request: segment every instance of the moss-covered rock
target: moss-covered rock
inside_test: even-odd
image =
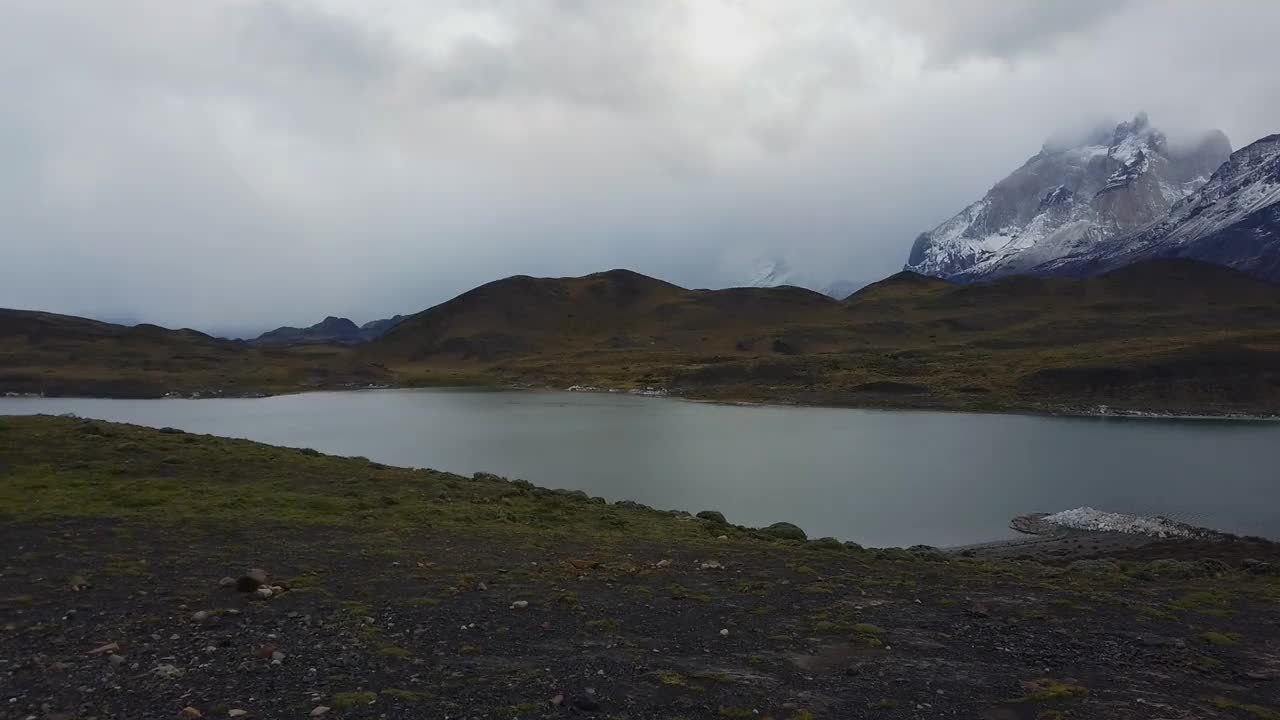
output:
[[[772,537],[782,539],[803,541],[807,540],[807,535],[801,528],[791,523],[785,522],[777,522],[762,529],[763,533]]]

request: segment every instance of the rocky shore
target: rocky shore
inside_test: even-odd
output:
[[[1019,544],[941,551],[931,548],[867,549],[830,540],[809,540],[794,525],[744,529],[710,510],[695,516],[602,501],[493,476],[464,477],[219,438],[64,418],[0,418],[0,718],[629,718],[980,718],[994,720],[1077,718],[1276,718],[1280,702],[1280,551],[1258,539],[1205,540],[1072,531]]]

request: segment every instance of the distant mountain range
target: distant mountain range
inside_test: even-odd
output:
[[[1232,154],[1226,135],[1212,130],[1190,146],[1176,147],[1141,114],[1130,121],[1092,135],[1078,146],[1045,147],[976,202],[915,241],[905,269],[961,282],[985,281],[1008,275],[1077,276],[1103,272],[1148,258],[1184,257],[1230,266],[1266,279],[1280,279],[1280,136],[1268,136]]]
[[[401,322],[406,316],[396,315],[391,318],[371,321],[359,326],[349,319],[331,316],[311,326],[303,328],[284,326],[264,333],[248,342],[252,344],[265,345],[296,345],[329,343],[351,345],[367,342],[381,336]]]
[[[785,260],[780,258],[761,258],[755,265],[750,275],[742,285],[749,287],[769,287],[792,286],[812,290],[839,300],[846,298],[863,285],[847,280],[825,281],[813,274],[793,270]]]

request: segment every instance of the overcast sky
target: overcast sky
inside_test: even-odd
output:
[[[819,280],[871,281],[900,269],[915,235],[953,214],[1030,156],[1049,135],[1144,111],[1171,136],[1220,127],[1237,147],[1280,128],[1280,80],[1275,58],[1280,1],[907,0],[545,0],[4,0],[0,16],[0,305],[216,330],[254,330],[339,314],[360,321],[428,307],[482,282],[512,274],[569,276],[621,266],[694,287],[743,283],[758,257],[776,257]]]

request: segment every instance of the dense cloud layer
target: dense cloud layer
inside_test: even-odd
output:
[[[360,321],[428,306],[478,283],[509,274],[572,275],[621,265],[695,287],[741,283],[758,256],[783,256],[795,269],[826,279],[871,280],[899,269],[914,236],[973,199],[1056,134],[1069,134],[1142,109],[1174,136],[1221,127],[1237,146],[1280,128],[1280,84],[1272,55],[1280,3],[1141,0],[1017,3],[999,1],[659,0],[618,3],[586,0],[280,0],[177,3],[168,0],[12,0],[0,6],[0,305],[209,328],[246,330],[343,314]]]

